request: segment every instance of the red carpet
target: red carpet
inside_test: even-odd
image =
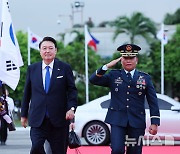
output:
[[[143,149],[143,154],[180,154],[180,146],[144,146]],[[110,148],[109,146],[83,146],[79,148],[78,148],[81,153],[82,154],[110,154],[111,149]],[[68,149],[68,150],[67,154],[76,154],[74,149]]]

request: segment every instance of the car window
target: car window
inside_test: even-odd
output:
[[[158,98],[158,101],[159,109],[164,110],[171,110],[171,107],[173,105],[168,102],[164,100]],[[149,109],[149,108],[146,98],[145,101],[145,109]]]
[[[159,109],[164,110],[171,110],[171,107],[173,105],[168,102],[164,100],[158,98],[158,101]],[[110,104],[110,99],[105,101],[104,101],[100,104],[102,108],[108,108]],[[147,99],[145,99],[145,109],[149,109],[149,106],[147,102]]]
[[[104,100],[101,104],[101,107],[104,108],[108,108],[110,104],[110,99],[105,101]]]

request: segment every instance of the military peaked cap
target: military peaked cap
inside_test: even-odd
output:
[[[120,54],[124,57],[129,57],[127,56],[132,57],[136,56],[141,49],[140,47],[134,44],[126,44],[119,46],[117,49],[117,51],[120,51]]]

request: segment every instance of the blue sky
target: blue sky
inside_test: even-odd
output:
[[[72,15],[72,10],[71,6],[76,1],[72,0],[9,0],[11,14],[14,26],[16,31],[21,30],[26,32],[28,26],[35,33],[41,36],[49,35],[55,37],[57,37],[58,32],[64,32],[66,28],[71,28],[71,21],[68,15]],[[153,0],[149,1],[143,0],[80,0],[84,3],[83,14],[83,21],[87,21],[90,16],[93,22],[97,25],[102,21],[113,20],[119,16],[126,15],[128,16],[137,11],[142,12],[146,16],[150,18],[157,23],[161,23],[166,13],[174,13],[180,6],[180,0]],[[76,12],[78,13],[74,13],[74,23],[81,23],[81,13]],[[61,24],[57,24],[57,20],[61,20]],[[65,15],[60,17],[59,15]]]

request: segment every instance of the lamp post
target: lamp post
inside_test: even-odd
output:
[[[81,23],[83,26],[83,11],[84,3],[82,2],[77,1],[75,2],[72,4],[71,3],[72,11],[72,19],[74,25],[74,14],[80,12],[81,14]]]

